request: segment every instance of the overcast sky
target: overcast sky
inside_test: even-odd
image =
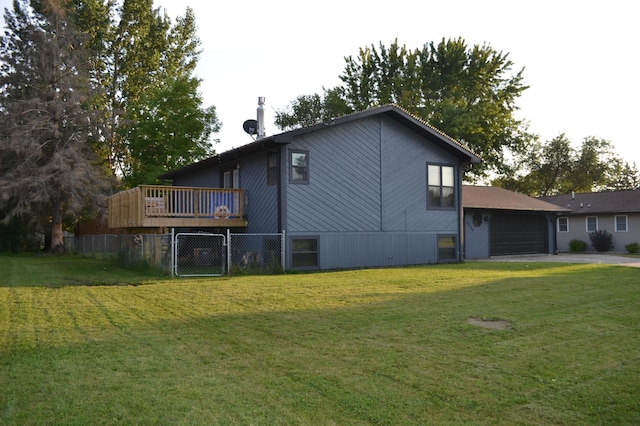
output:
[[[187,5],[195,10],[203,50],[198,74],[203,79],[202,90],[207,103],[215,105],[223,125],[220,151],[252,141],[242,130],[244,120],[255,117],[258,96],[266,96],[266,134],[278,133],[273,123],[273,110],[284,107],[298,95],[321,92],[323,87],[332,87],[340,83],[338,77],[345,67],[344,56],[357,55],[359,48],[382,42],[387,46],[395,39],[412,49],[443,38],[464,38],[470,45],[487,43],[496,50],[508,53],[517,70],[525,67],[524,80],[530,87],[519,100],[520,116],[530,122],[530,130],[547,140],[564,132],[578,146],[587,135],[611,140],[617,153],[627,161],[640,164],[640,146],[637,128],[640,93],[638,46],[640,39],[639,16],[632,1],[529,1],[465,0],[427,1],[327,0],[314,2],[277,0],[263,1],[212,2],[201,0],[155,0],[155,4],[165,9],[170,15],[183,14]]]
[[[223,126],[218,136],[222,143],[215,148],[219,152],[251,142],[252,138],[242,130],[245,119],[255,119],[258,96],[266,97],[266,135],[280,132],[273,124],[273,111],[287,106],[296,96],[315,93],[337,85],[345,65],[344,56],[357,55],[359,48],[382,42],[387,46],[395,39],[412,50],[431,41],[461,37],[469,44],[488,44],[496,50],[506,53],[515,64],[515,71],[525,67],[524,80],[530,87],[518,101],[519,115],[530,123],[530,130],[547,141],[563,132],[578,146],[586,136],[594,136],[611,141],[617,153],[627,161],[640,165],[639,137],[636,128],[640,90],[638,47],[640,28],[635,2],[626,0],[592,1],[545,0],[529,1],[495,0],[386,1],[372,0],[322,0],[314,2],[285,0],[216,2],[207,0],[154,0],[154,4],[173,16],[182,15],[189,5],[195,12],[203,49],[197,73],[202,80],[201,89],[206,105],[215,105]],[[3,8],[10,4],[10,0],[0,0]]]

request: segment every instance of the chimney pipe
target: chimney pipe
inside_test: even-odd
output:
[[[264,111],[265,97],[258,97],[257,120],[257,139],[261,139],[265,137],[264,120]]]
[[[572,197],[570,198],[575,199],[575,191],[572,191]]]

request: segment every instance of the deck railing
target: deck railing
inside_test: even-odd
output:
[[[244,190],[240,189],[142,185],[113,195],[109,199],[109,226],[113,228],[154,227],[228,227],[247,226],[244,217]]]

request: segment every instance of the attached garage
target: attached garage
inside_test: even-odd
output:
[[[496,187],[472,186],[464,185],[462,198],[464,215],[464,248],[465,258],[469,259],[496,256],[527,254],[550,254],[556,252],[555,235],[555,218],[566,211],[563,208],[528,196]]]
[[[496,256],[505,255],[547,253],[548,244],[547,221],[545,215],[537,214],[528,214],[504,213],[495,213],[491,216],[490,229],[490,256]]]

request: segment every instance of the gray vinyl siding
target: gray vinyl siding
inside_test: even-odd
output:
[[[382,229],[386,231],[419,231],[430,230],[442,233],[458,233],[458,223],[459,218],[457,210],[427,210],[427,164],[440,164],[455,165],[457,170],[457,160],[441,149],[419,137],[405,127],[390,119],[385,118],[380,125],[382,145],[381,160],[382,180]],[[457,189],[460,190],[460,182],[457,182]]]
[[[173,184],[175,186],[207,187],[212,188],[218,188],[222,187],[221,178],[221,174],[218,168],[208,168],[193,172],[187,175],[182,175],[174,179]]]
[[[454,158],[390,119],[377,116],[309,134],[295,140],[288,149],[301,149],[309,151],[309,185],[287,184],[286,227],[288,232],[407,231],[431,231],[441,233],[458,233],[458,210],[426,210],[426,163],[431,162],[458,165]]]
[[[602,214],[574,215],[568,216],[569,220],[569,232],[556,232],[558,251],[565,252],[569,251],[569,242],[575,239],[585,241],[588,246],[588,250],[592,250],[589,234],[586,230],[586,225],[585,221],[587,216],[596,216],[598,219],[598,229],[605,230],[611,234],[614,247],[612,251],[621,253],[626,252],[624,246],[635,242],[640,243],[640,214],[636,213],[632,213],[626,214],[628,230],[625,232],[615,232],[615,216],[626,215],[623,213],[615,214]],[[557,231],[557,222],[555,225]]]
[[[287,149],[309,150],[309,184],[287,184],[286,229],[290,232],[347,231],[381,231],[380,210],[380,168],[379,133],[375,124],[377,117],[363,120],[303,135],[295,140]],[[289,182],[289,157],[287,153],[285,182]]]
[[[267,152],[262,153],[243,159],[240,166],[240,188],[244,189],[246,198],[245,213],[248,223],[245,233],[268,233],[279,232],[278,225],[278,208],[277,185],[267,185]]]
[[[365,268],[376,267],[388,267],[402,265],[415,265],[437,263],[437,235],[430,233],[369,232],[351,233],[343,233],[327,232],[312,234],[318,237],[319,269]],[[288,233],[289,241],[297,236],[309,237],[310,233]],[[287,264],[291,264],[291,253]]]
[[[490,212],[478,211],[481,215],[483,219],[479,226],[473,225],[473,218],[474,210],[466,210],[464,216],[464,242],[465,258],[472,259],[486,258],[490,256],[490,229],[488,221],[484,221],[485,217],[489,218]]]
[[[284,179],[286,183],[284,227],[289,237],[315,235],[319,237],[319,269],[386,266],[437,263],[437,236],[454,234],[459,248],[461,244],[459,228],[460,222],[459,204],[460,196],[459,163],[455,157],[386,116],[374,116],[297,137],[284,149],[308,150],[309,184],[289,184],[289,159],[287,153]],[[449,210],[427,210],[427,163],[448,164],[456,167],[456,208]]]

